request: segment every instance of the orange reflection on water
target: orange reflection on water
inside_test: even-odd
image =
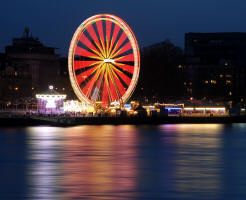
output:
[[[217,133],[221,132],[224,127],[224,125],[222,124],[162,124],[164,125],[160,125],[160,129],[164,131],[168,131],[182,133],[197,133],[201,132],[205,133],[209,133],[214,134],[212,133]]]
[[[66,191],[64,195],[66,199],[76,198],[76,197],[104,199],[126,199],[129,191],[133,191],[136,186],[136,165],[134,157],[135,157],[137,153],[134,147],[136,140],[136,129],[131,126],[86,126],[82,127],[67,128],[64,137],[65,161],[63,167],[63,172],[64,174],[62,184]]]
[[[193,145],[193,147],[197,147],[201,146],[209,148],[215,147],[222,144],[218,144],[221,140],[218,139],[218,135],[223,131],[224,125],[222,124],[166,124],[160,126],[160,130],[163,132],[169,133],[173,133],[178,134],[176,140],[177,144],[181,145],[182,144],[186,144]]]

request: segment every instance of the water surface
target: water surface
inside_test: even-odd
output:
[[[62,199],[161,199],[193,200],[207,199],[246,199],[246,124],[225,125],[221,124],[181,124],[171,125],[167,124],[158,126],[134,126],[130,125],[116,126],[80,126],[68,128],[44,127],[10,128],[0,128],[0,199],[31,199],[35,200]]]

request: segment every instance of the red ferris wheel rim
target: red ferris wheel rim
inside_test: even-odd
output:
[[[120,18],[110,14],[99,14],[86,19],[77,29],[70,44],[68,60],[69,74],[71,83],[74,90],[79,99],[89,104],[93,104],[97,101],[101,101],[103,106],[107,106],[114,101],[125,103],[130,97],[135,89],[139,74],[140,64],[140,58],[138,45],[135,37],[129,26]]]

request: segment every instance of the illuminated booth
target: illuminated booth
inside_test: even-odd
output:
[[[184,107],[182,115],[185,116],[225,116],[229,114],[224,106],[195,106],[193,107]]]
[[[45,114],[57,114],[63,112],[63,103],[66,98],[66,95],[64,94],[59,94],[55,91],[53,90],[53,86],[49,86],[49,90],[47,93],[41,94],[36,94],[37,103],[37,107],[38,113]]]

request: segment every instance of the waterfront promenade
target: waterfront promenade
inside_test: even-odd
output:
[[[178,117],[156,116],[151,117],[143,116],[121,117],[94,117],[96,116],[90,117],[76,117],[64,116],[52,115],[48,116],[34,115],[0,115],[0,126],[10,127],[17,126],[34,126],[45,125],[66,127],[66,126],[89,125],[103,125],[110,124],[115,125],[134,124],[138,125],[142,124],[155,125],[159,124],[180,123],[246,123],[246,116],[236,116],[214,117]]]

